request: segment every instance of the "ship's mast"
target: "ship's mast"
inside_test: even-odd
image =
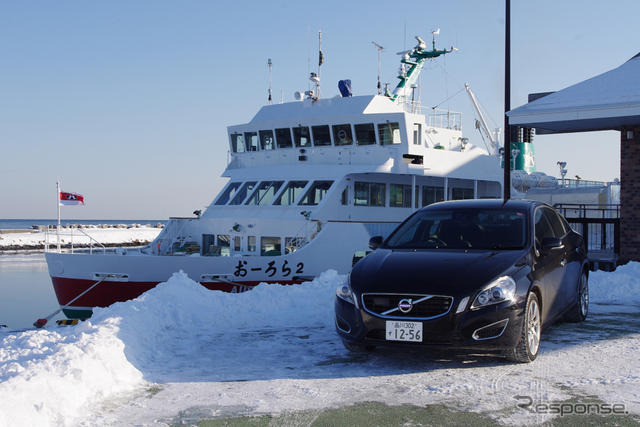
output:
[[[381,77],[381,54],[384,49],[381,45],[378,44],[374,41],[372,41],[372,44],[376,47],[378,55],[378,73],[377,86],[377,90],[379,95],[382,94]]]
[[[268,63],[269,75],[269,79],[268,98],[268,104],[271,105],[272,103],[272,62],[271,58],[268,58]]]
[[[452,46],[449,50],[445,49],[441,50],[436,49],[435,40],[435,36],[439,33],[439,29],[432,32],[433,37],[432,46],[432,50],[427,50],[426,42],[419,36],[415,37],[418,43],[412,50],[398,53],[403,55],[400,70],[398,77],[400,81],[392,93],[385,94],[394,101],[399,103],[405,101],[411,94],[411,86],[417,84],[420,73],[426,60],[435,58],[457,50]]]

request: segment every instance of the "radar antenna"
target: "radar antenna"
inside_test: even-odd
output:
[[[381,45],[378,44],[374,41],[372,41],[372,44],[376,47],[378,55],[378,69],[377,84],[377,88],[378,94],[382,94],[381,77],[381,54],[384,49]]]

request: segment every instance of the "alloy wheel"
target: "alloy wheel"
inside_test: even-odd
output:
[[[527,341],[530,353],[534,355],[537,354],[540,342],[540,334],[541,330],[540,313],[537,301],[531,300],[528,306],[527,321]]]
[[[586,317],[588,313],[589,299],[588,280],[586,275],[582,273],[581,279],[579,300],[580,304],[580,309],[582,317]]]

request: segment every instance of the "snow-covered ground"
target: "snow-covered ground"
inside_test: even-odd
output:
[[[631,263],[612,273],[596,272],[590,278],[592,305],[589,319],[581,324],[559,324],[544,333],[540,356],[533,364],[510,364],[495,356],[379,350],[365,355],[346,352],[333,329],[333,301],[335,289],[345,279],[330,270],[312,282],[299,286],[261,285],[254,290],[240,295],[208,291],[180,273],[137,299],[95,311],[93,318],[75,327],[0,334],[0,425],[162,425],[222,416],[271,414],[347,406],[361,402],[383,402],[389,405],[410,404],[443,404],[461,410],[482,412],[504,423],[535,423],[547,420],[549,415],[534,414],[517,407],[515,396],[530,396],[535,402],[552,403],[595,396],[607,404],[624,404],[631,414],[640,414],[640,263]]]
[[[123,244],[144,243],[151,241],[159,234],[161,228],[145,226],[126,228],[126,226],[121,228],[114,227],[104,228],[83,228],[82,230],[62,229],[60,232],[60,238],[61,244],[87,245],[91,243],[89,236],[93,239],[93,243],[98,242],[105,245]],[[29,232],[0,234],[0,251],[12,249],[33,249],[40,248],[44,245],[47,238],[50,245],[54,245],[57,240],[55,231],[48,234],[40,230],[39,232]]]

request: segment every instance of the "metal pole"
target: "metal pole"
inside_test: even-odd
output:
[[[57,193],[56,197],[57,209],[57,246],[58,253],[62,252],[61,251],[60,240],[60,235],[59,233],[61,225],[60,199],[60,183],[61,182],[57,181]]]
[[[511,134],[508,117],[506,114],[510,109],[510,0],[505,0],[505,85],[505,97],[504,136],[503,154],[504,164],[503,197],[505,201],[510,199],[511,194],[510,190],[511,184],[511,151],[510,146],[511,138]]]

